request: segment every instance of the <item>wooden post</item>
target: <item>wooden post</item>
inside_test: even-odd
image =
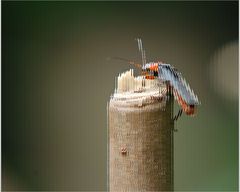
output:
[[[174,124],[172,119],[173,113],[173,98],[171,93],[170,99],[156,100],[150,102],[146,102],[146,97],[138,99],[140,104],[136,105],[135,100],[126,98],[125,100],[111,99],[108,106],[108,135],[109,139],[108,154],[108,186],[110,191],[173,191],[173,132]]]

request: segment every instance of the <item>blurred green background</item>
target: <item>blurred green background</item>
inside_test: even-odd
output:
[[[140,61],[135,38],[142,37],[148,61],[163,60],[179,69],[198,95],[202,105],[198,109],[198,115],[193,118],[183,116],[175,125],[178,130],[175,134],[174,170],[175,190],[205,191],[217,190],[236,191],[238,187],[238,2],[2,2],[2,186],[3,190],[56,190],[71,191],[92,190],[107,190],[107,120],[106,105],[114,88],[114,79],[117,74],[129,68],[128,64],[118,61],[110,60],[106,58],[116,56]],[[176,112],[179,107],[175,104]]]

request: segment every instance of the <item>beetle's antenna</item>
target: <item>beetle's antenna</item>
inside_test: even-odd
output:
[[[142,65],[145,65],[146,63],[146,54],[144,49],[143,48],[143,44],[141,38],[138,38],[136,39],[138,43],[138,48],[141,53],[142,61]]]
[[[129,64],[133,65],[137,68],[142,68],[141,64],[139,64],[135,62],[128,59],[123,58],[119,57],[111,57],[107,59],[111,59],[118,60],[125,62],[129,63]]]

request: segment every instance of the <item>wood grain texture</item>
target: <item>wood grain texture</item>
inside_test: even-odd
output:
[[[109,115],[108,119],[109,137],[109,191],[173,191],[173,122],[172,119],[171,121],[173,100],[170,99],[165,105],[158,101],[141,107],[132,107],[130,102],[128,107],[126,104],[123,108],[119,105],[117,100],[111,100],[109,104]]]

